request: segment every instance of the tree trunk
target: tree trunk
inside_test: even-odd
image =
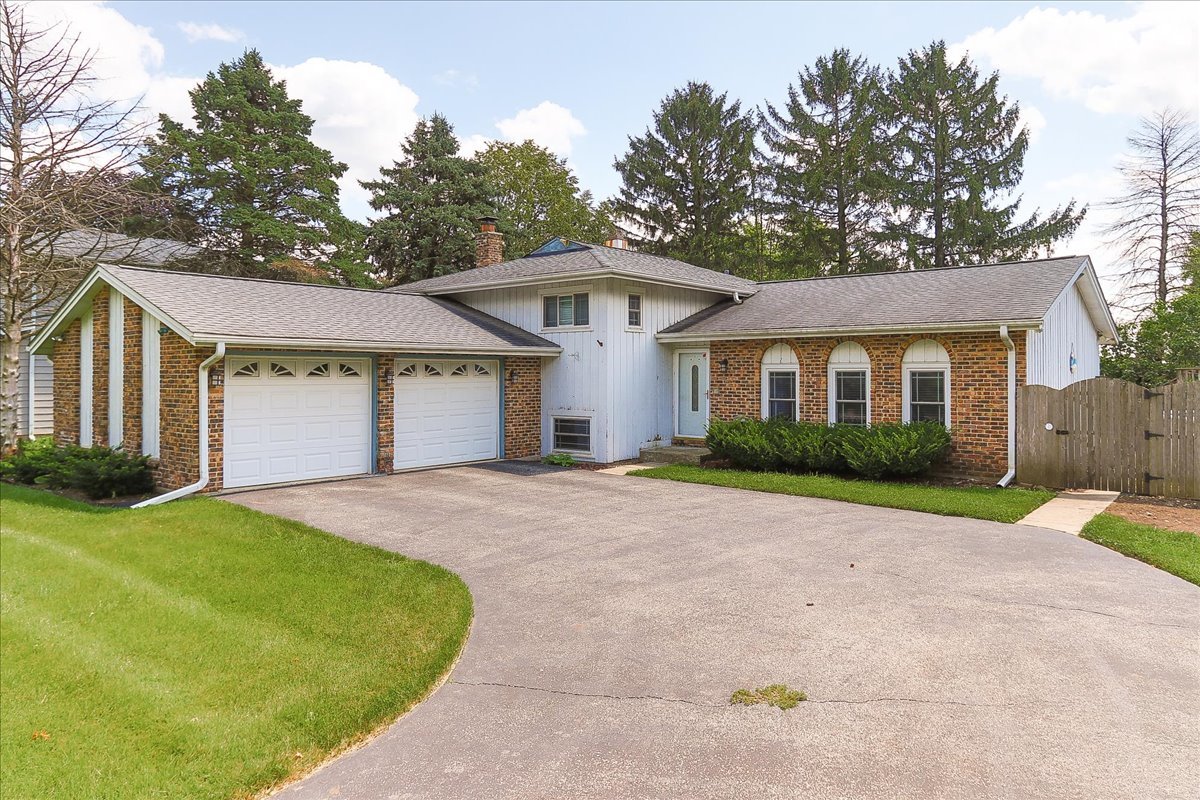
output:
[[[15,451],[17,442],[22,432],[19,426],[19,392],[20,352],[22,340],[22,322],[18,313],[13,313],[14,307],[7,298],[4,304],[3,339],[0,343],[0,429],[0,455],[9,456]]]
[[[1168,197],[1167,186],[1164,174],[1164,180],[1160,185],[1160,228],[1159,255],[1157,269],[1157,278],[1156,295],[1158,302],[1165,303],[1168,298],[1168,289],[1167,276],[1170,223],[1168,213]]]

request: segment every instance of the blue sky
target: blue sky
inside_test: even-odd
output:
[[[1197,111],[1200,76],[1200,4],[1114,3],[895,3],[799,4],[339,3],[92,2],[61,5],[38,3],[39,13],[64,17],[96,44],[114,96],[145,95],[148,108],[184,116],[187,88],[218,64],[256,46],[317,120],[315,138],[352,166],[342,201],[348,213],[362,219],[366,213],[363,196],[352,183],[398,155],[398,145],[418,117],[441,111],[471,148],[490,138],[533,138],[568,158],[586,188],[602,199],[619,187],[611,161],[625,150],[626,136],[643,132],[662,97],[687,80],[704,80],[749,106],[780,101],[799,69],[841,45],[889,68],[908,51],[940,38],[970,53],[982,71],[1000,70],[1004,92],[1020,103],[1033,134],[1022,190],[1029,205],[1051,206],[1072,197],[1096,205],[1115,190],[1113,167],[1139,114],[1168,103]],[[1091,252],[1102,262],[1106,257],[1097,229],[1103,222],[1103,211],[1062,251]]]

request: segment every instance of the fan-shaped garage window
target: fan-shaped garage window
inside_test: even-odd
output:
[[[474,365],[474,369],[475,375],[480,376],[490,376],[492,373],[490,369],[487,365],[478,363]]]
[[[469,375],[467,364],[456,364],[451,370],[451,376],[455,376],[460,377]]]
[[[443,374],[439,365],[431,363],[424,363],[424,369],[425,375],[432,377],[439,377]]]
[[[330,364],[327,362],[307,362],[306,377],[330,377]]]
[[[411,363],[407,363],[400,366],[396,373],[398,376],[405,377],[412,377],[417,374],[416,365]]]
[[[245,362],[233,362],[234,369],[232,373],[233,377],[248,378],[259,377],[259,362],[256,360]]]
[[[270,373],[272,377],[295,377],[296,373],[296,369],[295,362],[287,361],[272,361],[270,364]]]
[[[353,363],[341,362],[339,365],[339,373],[341,377],[361,377],[362,373],[359,365]]]

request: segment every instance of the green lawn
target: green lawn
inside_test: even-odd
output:
[[[826,475],[800,475],[754,472],[687,465],[672,465],[631,472],[636,476],[721,486],[767,492],[831,499],[870,505],[1005,522],[1015,522],[1055,496],[1054,492],[1046,490],[982,487],[943,487],[849,479]]]
[[[0,485],[0,748],[5,798],[243,798],[308,768],[390,720],[424,697],[453,663],[469,630],[473,603],[462,580],[442,568],[340,539],[312,528],[211,499],[190,499],[143,510],[99,510],[34,490]]]
[[[1132,522],[1111,514],[1100,514],[1091,520],[1081,531],[1082,537],[1175,575],[1196,585],[1200,585],[1200,536],[1188,532],[1174,531]]]

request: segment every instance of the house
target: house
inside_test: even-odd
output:
[[[155,238],[137,238],[94,230],[77,230],[58,235],[47,249],[51,258],[100,263],[111,262],[149,266],[164,266],[178,260],[195,256],[201,251],[197,248],[177,241]],[[51,361],[45,356],[31,354],[28,346],[31,336],[53,311],[53,307],[41,307],[23,325],[24,336],[18,348],[18,431],[29,437],[53,434],[53,369]]]
[[[603,463],[633,458],[646,446],[702,439],[709,417],[770,416],[850,424],[936,419],[953,429],[950,468],[980,478],[1011,477],[1015,387],[1027,382],[1061,386],[1099,374],[1099,343],[1114,339],[1116,330],[1090,260],[1084,256],[913,272],[872,274],[761,283],[630,250],[618,240],[603,246],[556,239],[524,258],[503,262],[503,240],[487,220],[477,239],[478,267],[381,292],[105,265],[93,270],[37,336],[32,348],[55,359],[55,435],[63,442],[120,444],[156,457],[163,487],[210,490],[395,471],[560,452]]]

